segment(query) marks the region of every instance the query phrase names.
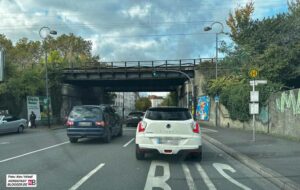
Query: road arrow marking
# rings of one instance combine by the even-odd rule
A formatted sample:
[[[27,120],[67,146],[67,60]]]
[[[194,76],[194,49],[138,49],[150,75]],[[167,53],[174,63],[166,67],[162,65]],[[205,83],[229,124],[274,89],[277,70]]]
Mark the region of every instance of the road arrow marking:
[[[224,170],[228,170],[233,173],[234,173],[237,171],[229,165],[225,164],[217,163],[213,163],[213,165],[219,173],[232,183],[241,188],[245,190],[251,190],[250,188],[240,183],[234,179],[224,172]]]

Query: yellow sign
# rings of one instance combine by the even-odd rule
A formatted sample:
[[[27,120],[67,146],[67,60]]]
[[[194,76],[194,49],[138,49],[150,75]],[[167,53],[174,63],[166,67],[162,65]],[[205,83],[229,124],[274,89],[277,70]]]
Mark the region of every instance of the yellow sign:
[[[249,72],[249,76],[252,78],[256,78],[258,75],[258,70],[256,69],[251,69]]]

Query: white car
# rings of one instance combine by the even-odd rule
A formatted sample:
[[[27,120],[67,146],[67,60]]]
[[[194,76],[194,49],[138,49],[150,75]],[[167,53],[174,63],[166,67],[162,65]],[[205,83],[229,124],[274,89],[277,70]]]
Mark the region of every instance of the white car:
[[[135,142],[136,144],[136,158],[139,160],[144,159],[145,153],[152,152],[157,152],[161,154],[171,154],[186,153],[190,155],[198,160],[202,160],[202,144],[200,127],[198,123],[193,120],[193,117],[187,108],[167,107],[156,107],[152,108],[149,108],[145,114],[142,120],[137,126]]]

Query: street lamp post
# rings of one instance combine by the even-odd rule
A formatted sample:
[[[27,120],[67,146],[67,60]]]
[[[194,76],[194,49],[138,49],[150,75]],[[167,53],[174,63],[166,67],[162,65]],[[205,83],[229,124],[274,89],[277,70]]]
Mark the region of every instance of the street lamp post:
[[[221,25],[221,31],[216,33],[216,54],[215,69],[215,76],[217,80],[218,72],[217,74],[218,64],[218,35],[221,34],[225,34],[223,30],[224,30],[224,27],[222,23],[220,22],[216,22],[218,21],[214,22],[211,25],[204,28],[204,31],[208,31],[212,30],[213,25],[217,24]]]
[[[218,39],[218,35],[221,34],[225,34],[223,30],[224,30],[224,27],[222,23],[217,21],[215,23],[214,21],[211,25],[204,28],[204,31],[208,31],[212,30],[213,25],[217,24],[221,25],[221,29],[219,33],[218,31],[216,34],[216,53],[215,70],[215,77],[217,80],[218,74],[218,41],[219,43]],[[216,101],[216,106],[215,111],[216,117],[215,121],[216,119],[216,127],[218,127],[218,114],[219,116],[218,110],[219,104],[217,103],[220,103]],[[216,100],[217,98],[217,93],[215,98]]]
[[[49,97],[49,93],[48,76],[47,59],[47,53],[46,44],[45,46],[46,41],[45,41],[49,34],[51,35],[55,35],[58,33],[54,30],[52,30],[48,27],[44,26],[39,30],[39,34],[42,39],[43,39],[44,43],[45,59],[45,85],[46,91],[47,107],[47,117],[48,127],[49,129],[51,127],[50,122],[50,118]],[[45,32],[44,34],[42,33]]]

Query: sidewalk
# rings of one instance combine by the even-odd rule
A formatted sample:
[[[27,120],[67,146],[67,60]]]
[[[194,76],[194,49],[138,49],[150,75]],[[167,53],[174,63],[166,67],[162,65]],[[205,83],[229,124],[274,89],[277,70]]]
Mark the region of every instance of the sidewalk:
[[[37,128],[32,128],[28,127],[27,130],[29,129],[30,130],[54,130],[66,128],[67,127],[61,124],[61,125],[54,124],[56,125],[51,125],[51,126],[49,129],[48,126],[42,125],[37,125]]]
[[[297,189],[300,189],[300,142],[285,139],[265,134],[256,133],[256,140],[254,143],[252,140],[252,131],[248,131],[240,129],[236,129],[216,127],[208,127],[205,123],[199,124],[204,128],[216,130],[217,132],[210,131],[204,133],[204,138],[213,144],[226,151],[226,146],[236,151],[237,153],[252,159],[257,162],[260,168],[259,164],[274,171],[280,174],[279,178],[286,178],[292,181],[296,186],[297,184]],[[220,141],[224,146],[213,140]],[[250,163],[251,159],[250,161],[244,161]],[[268,172],[272,174],[272,171]],[[211,137],[213,139],[210,141]],[[225,147],[224,149],[221,147]]]

